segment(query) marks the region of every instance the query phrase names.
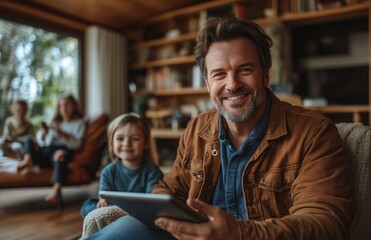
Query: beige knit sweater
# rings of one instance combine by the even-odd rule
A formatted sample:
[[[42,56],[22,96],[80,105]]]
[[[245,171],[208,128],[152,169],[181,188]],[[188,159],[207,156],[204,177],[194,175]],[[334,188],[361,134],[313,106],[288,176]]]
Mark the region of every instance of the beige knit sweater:
[[[98,208],[90,212],[85,218],[83,224],[83,230],[82,237],[79,239],[83,239],[87,238],[106,226],[113,222],[119,218],[128,214],[120,208],[116,206],[106,206],[108,207],[104,207]]]

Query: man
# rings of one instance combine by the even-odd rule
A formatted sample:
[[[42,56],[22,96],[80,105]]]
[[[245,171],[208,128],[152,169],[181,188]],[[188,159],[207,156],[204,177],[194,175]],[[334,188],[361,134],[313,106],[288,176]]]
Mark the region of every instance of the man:
[[[190,207],[208,216],[209,222],[197,224],[179,221],[167,218],[158,218],[154,223],[165,231],[152,230],[139,227],[131,217],[123,217],[101,231],[97,236],[116,236],[121,239],[130,239],[129,235],[142,234],[138,239],[171,239],[167,233],[179,239],[347,239],[352,218],[352,191],[350,181],[349,160],[346,156],[344,146],[333,123],[328,119],[315,112],[292,106],[279,100],[268,88],[271,63],[270,49],[272,42],[259,26],[249,21],[229,17],[224,19],[214,18],[209,20],[207,26],[199,34],[195,51],[195,56],[203,74],[212,100],[217,110],[202,114],[191,121],[180,140],[176,159],[171,170],[153,190],[154,193],[171,193],[187,203]]]

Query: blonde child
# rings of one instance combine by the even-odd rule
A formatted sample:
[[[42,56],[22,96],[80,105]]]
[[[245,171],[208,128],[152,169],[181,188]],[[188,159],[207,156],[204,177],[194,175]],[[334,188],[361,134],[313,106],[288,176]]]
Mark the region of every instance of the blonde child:
[[[150,135],[150,129],[145,119],[136,114],[128,113],[119,116],[110,123],[108,130],[108,144],[109,152],[112,162],[105,167],[102,172],[100,178],[100,190],[134,192],[151,192],[153,186],[164,176],[159,167],[147,158],[145,151],[149,147]],[[81,214],[83,218],[94,209],[110,205],[106,199],[100,197],[99,199],[89,199],[84,202],[81,208]]]
[[[17,157],[21,157],[22,152],[23,144],[26,138],[34,138],[34,128],[32,123],[27,120],[28,105],[25,100],[17,100],[11,105],[11,110],[12,116],[8,117],[5,121],[2,139],[1,137],[0,144],[2,149],[5,154],[9,149],[16,153]]]
[[[63,183],[66,181],[67,171],[67,164],[72,158],[73,152],[81,147],[85,131],[85,124],[82,113],[80,112],[77,101],[71,94],[63,94],[58,100],[56,114],[49,126],[44,123],[42,128],[36,133],[36,139],[40,147],[36,148],[35,144],[31,141],[25,141],[25,153],[22,162],[19,163],[18,170],[29,169],[36,165],[42,168],[54,168],[52,180],[53,186],[53,191],[45,197],[45,202],[53,204],[57,204],[60,208],[62,203],[61,191]]]

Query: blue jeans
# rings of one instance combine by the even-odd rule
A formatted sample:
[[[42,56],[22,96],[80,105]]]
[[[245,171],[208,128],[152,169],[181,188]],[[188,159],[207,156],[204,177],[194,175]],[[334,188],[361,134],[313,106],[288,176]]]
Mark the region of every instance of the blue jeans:
[[[169,233],[163,230],[159,229],[152,229],[146,226],[139,221],[133,217],[129,216],[125,216],[118,219],[102,229],[87,239],[91,239],[124,240],[157,240],[155,239],[162,240],[174,240],[175,238]]]
[[[66,182],[67,172],[67,166],[68,162],[72,159],[73,151],[64,146],[51,145],[42,147],[37,147],[31,138],[27,138],[24,142],[24,154],[28,153],[32,155],[33,164],[37,165],[41,168],[53,168],[53,174],[51,182],[54,183],[59,183],[63,184]],[[62,161],[54,161],[53,157],[57,150],[63,150],[65,154],[65,161],[61,162]]]
[[[80,210],[80,213],[83,219],[89,214],[87,213],[89,213],[97,208],[97,204],[99,200],[97,199],[88,199],[83,202],[83,203]]]

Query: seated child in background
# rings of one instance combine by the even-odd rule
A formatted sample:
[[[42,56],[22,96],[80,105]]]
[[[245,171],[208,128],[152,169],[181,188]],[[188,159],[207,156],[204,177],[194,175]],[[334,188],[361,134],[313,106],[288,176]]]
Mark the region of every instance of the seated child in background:
[[[22,160],[18,165],[18,170],[31,169],[34,165],[38,165],[41,168],[53,168],[53,174],[51,182],[53,183],[53,191],[45,197],[45,202],[53,204],[58,204],[58,207],[62,207],[62,199],[61,195],[62,186],[67,179],[66,178],[68,169],[67,164],[72,158],[74,151],[78,149],[82,144],[86,126],[77,101],[73,95],[69,94],[64,94],[59,97],[57,105],[56,113],[52,120],[51,124],[48,126],[44,123],[41,129],[36,133],[36,137],[39,147],[35,146],[34,142],[28,139],[25,141],[24,148],[25,153]]]
[[[113,162],[107,165],[102,171],[100,178],[100,190],[130,192],[143,192],[150,193],[153,187],[163,176],[163,174],[157,165],[149,160],[145,150],[149,148],[150,134],[150,128],[145,119],[136,114],[128,113],[116,117],[110,124],[108,128],[108,145],[110,157]],[[85,218],[88,213],[95,209],[110,205],[106,199],[99,197],[99,199],[88,199],[82,204],[81,211],[82,218]]]
[[[1,148],[5,154],[9,149],[16,153],[17,157],[21,158],[24,140],[28,138],[34,139],[34,127],[32,123],[27,120],[28,105],[25,100],[17,100],[11,105],[11,110],[12,116],[8,117],[5,121],[3,135],[0,141]]]

